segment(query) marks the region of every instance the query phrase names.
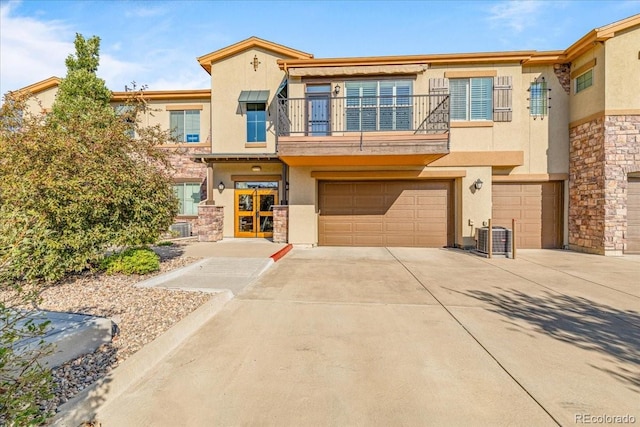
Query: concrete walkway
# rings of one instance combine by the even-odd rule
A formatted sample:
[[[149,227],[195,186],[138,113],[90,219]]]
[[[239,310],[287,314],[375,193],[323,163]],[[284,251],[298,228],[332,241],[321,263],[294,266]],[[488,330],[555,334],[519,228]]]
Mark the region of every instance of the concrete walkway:
[[[640,257],[609,258],[559,251],[520,251],[518,260],[480,258],[456,250],[385,248],[297,248],[261,276],[254,285],[229,303],[131,387],[100,402],[97,417],[104,427],[125,425],[184,426],[217,425],[353,425],[374,426],[405,425],[570,425],[596,417],[631,417],[640,422],[640,312]]]
[[[263,239],[226,239],[219,242],[196,242],[184,247],[184,256],[204,258],[188,266],[173,271],[168,274],[157,276],[139,283],[135,286],[142,287],[159,287],[210,292],[216,293],[225,290],[230,290],[236,296],[273,264],[272,255],[285,248],[287,244],[275,244]],[[173,247],[161,248],[157,251],[172,251]]]

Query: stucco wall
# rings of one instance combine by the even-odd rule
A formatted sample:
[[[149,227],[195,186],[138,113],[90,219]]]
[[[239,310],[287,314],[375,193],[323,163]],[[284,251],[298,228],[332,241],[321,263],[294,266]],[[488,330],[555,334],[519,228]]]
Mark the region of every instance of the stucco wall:
[[[591,49],[574,60],[571,65],[572,72],[595,59],[597,64],[593,68],[593,85],[577,93],[575,92],[576,86],[576,76],[571,79],[570,102],[570,114],[569,121],[572,122],[585,118],[604,111],[605,107],[605,77],[607,69],[604,46],[598,43]]]
[[[55,99],[58,90],[57,86],[49,89],[42,91],[36,94],[27,101],[27,108],[31,114],[38,114],[50,111]]]
[[[605,45],[606,54],[605,73],[606,90],[605,99],[605,107],[607,111],[636,109],[640,111],[640,60],[638,56],[640,51],[640,26],[622,33],[617,33],[615,37],[607,41]]]
[[[238,101],[241,91],[254,90],[269,90],[269,104],[274,99],[277,90],[284,76],[284,72],[280,70],[276,62],[279,57],[263,49],[253,48],[242,52],[213,64],[211,73],[212,91],[212,97],[216,106],[213,111],[212,118],[212,136],[213,144],[212,151],[218,153],[275,153],[275,132],[272,121],[275,121],[275,110],[271,108],[267,117],[267,140],[266,145],[258,143],[252,145],[247,143],[246,114]],[[254,72],[253,60],[256,55],[259,62],[258,68]]]
[[[289,169],[290,194],[289,195],[289,243],[301,245],[317,245],[318,238],[317,237],[318,217],[317,212],[317,189],[316,180],[311,177],[311,168],[305,167],[293,167]]]

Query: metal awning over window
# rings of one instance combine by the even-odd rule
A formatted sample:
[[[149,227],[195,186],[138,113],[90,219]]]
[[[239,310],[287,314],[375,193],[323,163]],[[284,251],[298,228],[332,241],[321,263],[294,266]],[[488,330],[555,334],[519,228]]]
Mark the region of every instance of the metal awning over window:
[[[238,101],[240,103],[267,103],[269,96],[269,90],[250,90],[248,91],[241,91]]]

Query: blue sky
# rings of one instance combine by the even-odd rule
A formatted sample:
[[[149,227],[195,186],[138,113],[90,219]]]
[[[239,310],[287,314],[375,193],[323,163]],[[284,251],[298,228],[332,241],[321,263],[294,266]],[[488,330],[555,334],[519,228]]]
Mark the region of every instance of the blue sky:
[[[97,34],[101,39],[101,65],[98,73],[112,90],[120,91],[132,81],[148,85],[149,90],[206,88],[210,86],[207,73],[200,67],[195,58],[237,42],[253,35],[322,57],[369,56],[521,50],[548,50],[565,49],[589,31],[640,12],[640,0],[598,1],[475,1],[453,2],[429,1],[161,1],[70,1],[0,0],[0,93],[21,88],[52,76],[65,77],[64,58],[74,51],[73,42],[76,31],[87,37]]]

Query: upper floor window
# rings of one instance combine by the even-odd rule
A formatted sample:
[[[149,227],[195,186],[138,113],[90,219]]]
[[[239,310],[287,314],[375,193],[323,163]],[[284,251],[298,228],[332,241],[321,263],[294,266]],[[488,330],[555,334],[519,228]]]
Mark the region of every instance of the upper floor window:
[[[575,94],[593,85],[593,69],[590,70],[582,74],[575,79]]]
[[[465,121],[492,120],[493,112],[493,78],[489,77],[483,77],[481,78],[467,78],[459,79],[457,78],[449,80],[450,95],[450,104],[451,120]]]
[[[174,194],[179,201],[179,208],[178,215],[193,216],[198,216],[198,205],[201,199],[200,189],[201,185],[199,182],[186,182],[184,183],[178,183],[173,185]]]
[[[266,142],[266,103],[247,103],[246,106],[247,128],[247,142],[251,143],[260,142]]]
[[[377,81],[347,82],[345,86],[346,94],[346,125],[347,131],[374,131],[397,130],[412,130],[412,81],[408,80],[388,81]]]
[[[548,94],[547,83],[543,79],[540,81],[535,81],[530,84],[529,93],[529,110],[530,116],[546,116],[548,109]]]
[[[170,113],[170,126],[172,134],[172,137],[181,142],[197,143],[200,142],[200,110],[172,110]]]

